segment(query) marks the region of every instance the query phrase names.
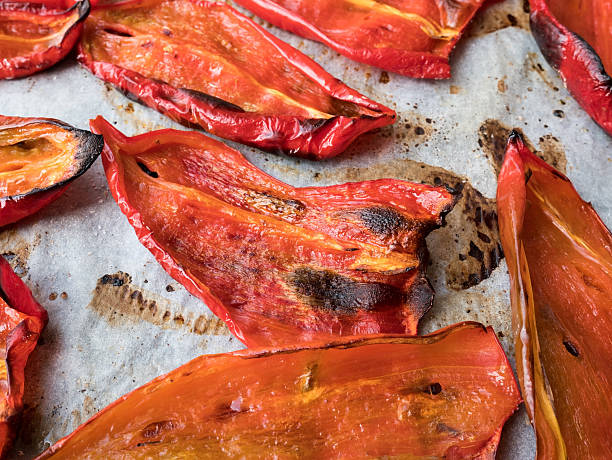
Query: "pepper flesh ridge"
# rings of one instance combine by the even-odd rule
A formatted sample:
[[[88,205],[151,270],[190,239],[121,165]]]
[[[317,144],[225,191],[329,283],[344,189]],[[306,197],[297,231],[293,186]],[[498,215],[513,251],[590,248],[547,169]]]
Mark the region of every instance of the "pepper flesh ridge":
[[[537,434],[537,459],[585,459],[606,458],[612,450],[609,428],[612,424],[612,398],[609,390],[612,384],[612,236],[591,206],[582,200],[567,178],[531,153],[518,133],[512,133],[499,179],[497,196],[500,232],[510,274],[517,370],[527,408]]]
[[[450,78],[449,55],[469,22],[483,4],[485,0],[469,0],[458,2],[450,2],[443,0],[236,0],[236,2],[272,24],[312,40],[320,41],[340,53],[354,60],[372,65],[410,77],[421,78]]]
[[[89,12],[90,6],[88,0],[82,0],[68,7],[68,2],[58,1],[26,2],[18,1],[0,2],[0,79],[9,79],[27,76],[48,68],[63,59],[70,51],[77,41],[82,29],[82,23]]]
[[[23,397],[25,385],[24,369],[29,356],[35,347],[39,337],[48,320],[47,313],[36,301],[27,287],[13,271],[8,263],[4,258],[0,256],[0,344],[2,351],[0,359],[0,458],[4,458],[9,450],[16,431],[15,423],[23,407]]]
[[[427,253],[423,237],[442,222],[442,215],[452,208],[455,199],[446,189],[394,180],[381,180],[324,187],[294,188],[272,178],[253,166],[238,152],[199,133],[170,130],[157,131],[132,138],[125,137],[100,117],[90,123],[93,131],[105,135],[103,161],[111,192],[143,243],[171,275],[207,304],[213,312],[227,323],[233,333],[248,346],[289,343],[367,333],[416,333],[418,320],[431,305],[434,293],[424,275]]]
[[[74,128],[56,120],[0,116],[0,227],[15,222],[36,212],[59,197],[63,192],[68,182],[85,172],[101,152],[103,144],[101,137]]]
[[[100,78],[113,84],[132,97],[182,123],[201,126],[216,135],[260,148],[319,159],[332,157],[343,151],[359,135],[372,129],[394,123],[396,115],[394,111],[361,95],[327,73],[312,60],[268,32],[226,4],[191,0],[151,0],[143,2],[127,2],[111,7],[98,7],[87,21],[79,55],[80,62]]]
[[[266,456],[284,458],[373,458],[402,456],[412,458],[493,459],[503,424],[516,409],[521,399],[511,368],[493,330],[476,323],[462,323],[423,337],[389,336],[351,338],[309,347],[266,350],[246,350],[225,354],[202,356],[122,397],[42,454],[39,459],[105,458],[116,456],[133,459],[166,457],[195,458],[256,458],[265,450]]]
[[[587,112],[608,134],[612,135],[612,79],[608,73],[612,71],[612,2],[607,0],[530,0],[531,10],[531,30],[543,54],[552,67],[559,72],[571,94]]]

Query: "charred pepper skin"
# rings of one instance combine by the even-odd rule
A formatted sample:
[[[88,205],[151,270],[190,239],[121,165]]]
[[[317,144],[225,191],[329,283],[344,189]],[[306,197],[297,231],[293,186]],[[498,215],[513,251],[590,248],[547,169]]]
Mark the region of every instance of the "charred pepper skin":
[[[493,330],[476,323],[461,323],[423,337],[385,336],[344,338],[328,343],[276,349],[244,350],[232,353],[202,356],[122,397],[42,454],[39,459],[93,459],[118,456],[129,459],[169,457],[174,458],[260,458],[263,453],[274,458],[417,458],[494,459],[502,427],[521,401],[513,373]]]
[[[142,243],[150,250],[166,271],[206,304],[248,346],[274,345],[372,333],[416,333],[418,320],[432,305],[433,291],[425,276],[427,253],[424,238],[433,229],[440,225],[444,214],[451,210],[456,197],[445,189],[395,180],[380,180],[325,187],[294,188],[267,175],[252,165],[238,152],[200,133],[171,130],[163,130],[128,138],[100,117],[90,122],[91,130],[104,136],[105,146],[102,158],[111,192]]]
[[[612,379],[612,236],[590,204],[583,201],[566,177],[530,152],[517,132],[510,137],[498,183],[497,197],[500,233],[510,275],[517,371],[526,406],[536,432],[538,459],[588,459],[607,458],[612,451],[612,440],[609,435],[609,428],[612,424],[612,398],[609,391]]]
[[[83,27],[83,23],[90,11],[90,5],[89,0],[82,0],[73,4],[68,2],[50,0],[39,2],[22,2],[0,1],[0,79],[11,79],[25,77],[44,70],[54,65],[66,57],[78,41]],[[38,25],[40,29],[37,34],[32,32],[32,25]],[[21,25],[27,25],[27,30]]]
[[[16,433],[20,414],[23,408],[23,399],[25,384],[24,370],[29,356],[35,347],[41,333],[48,321],[48,314],[33,297],[29,289],[13,271],[11,267],[4,257],[0,256],[0,344],[4,351],[0,360],[2,371],[0,375],[0,458],[5,458],[9,451]]]
[[[568,90],[583,108],[608,134],[612,135],[612,80],[610,76],[612,61],[612,51],[600,56],[593,47],[582,37],[562,23],[551,10],[550,6],[553,2],[549,0],[530,0],[531,10],[530,22],[532,32],[542,53],[551,66],[559,72]],[[605,17],[612,25],[612,6],[607,6],[608,10]],[[612,43],[612,37],[608,29],[607,36],[608,43]],[[589,0],[585,2],[595,4],[597,0]],[[568,8],[572,2],[566,3]],[[607,47],[612,49],[612,44]]]
[[[306,38],[321,42],[350,59],[413,78],[445,79],[451,76],[449,55],[472,18],[483,4],[485,0],[476,0],[456,2],[443,2],[436,0],[395,0],[387,2],[366,0],[235,0],[239,4],[276,26]]]
[[[103,137],[75,128],[55,119],[8,117],[0,115],[0,191],[0,228],[18,221],[35,213],[61,196],[71,181],[83,174],[93,163],[102,151],[103,145]]]
[[[79,61],[96,76],[112,84],[132,99],[142,103],[190,127],[198,126],[218,136],[269,151],[319,160],[330,158],[342,152],[362,133],[394,123],[397,117],[394,111],[360,94],[326,72],[310,58],[274,36],[226,4],[192,0],[149,0],[96,7],[86,23],[83,38],[79,46]],[[206,24],[196,29],[191,24]]]

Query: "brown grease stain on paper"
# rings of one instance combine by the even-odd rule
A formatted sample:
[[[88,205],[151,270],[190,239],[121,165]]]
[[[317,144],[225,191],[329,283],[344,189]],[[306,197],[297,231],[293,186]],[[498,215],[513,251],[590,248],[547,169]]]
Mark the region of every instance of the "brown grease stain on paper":
[[[506,146],[508,138],[511,132],[511,128],[494,119],[488,119],[480,126],[478,136],[479,136],[478,143],[487,157],[497,177],[502,166]],[[537,156],[549,164],[563,173],[565,173],[567,164],[564,148],[560,141],[550,133],[539,138],[538,145],[536,149],[527,138],[523,135],[527,146],[530,150],[535,152]],[[515,129],[522,134],[521,129]]]
[[[529,30],[529,6],[527,0],[519,0],[507,1],[494,3],[490,2],[486,3],[476,15],[466,32],[466,37],[475,37],[485,35],[510,27],[517,27],[525,30]]]
[[[180,307],[162,298],[133,285],[131,276],[123,271],[105,275],[99,279],[93,292],[93,296],[88,307],[105,319],[113,326],[118,326],[136,322],[143,320],[165,329],[186,330],[197,335],[230,335],[229,330],[222,320],[214,316],[200,315],[196,317],[193,313],[182,313]]]
[[[13,228],[10,227],[0,230],[0,253],[8,261],[15,272],[18,276],[22,277],[26,275],[28,271],[27,263],[31,252],[40,242],[40,235],[37,235],[31,243],[27,241]]]

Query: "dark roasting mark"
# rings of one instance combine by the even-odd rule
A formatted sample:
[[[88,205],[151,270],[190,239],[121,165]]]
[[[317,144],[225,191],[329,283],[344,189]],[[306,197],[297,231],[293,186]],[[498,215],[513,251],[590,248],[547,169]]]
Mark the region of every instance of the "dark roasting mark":
[[[129,274],[122,272],[105,275],[99,279],[88,307],[105,319],[113,326],[121,326],[134,323],[143,320],[165,329],[187,330],[189,332],[200,335],[231,335],[223,321],[214,316],[195,315],[190,312],[185,312],[178,306],[171,303],[167,300],[132,285],[132,279]]]
[[[369,230],[378,235],[384,237],[392,237],[397,231],[407,229],[411,226],[409,221],[402,215],[393,209],[385,207],[368,207],[356,211],[362,221]]]
[[[319,270],[303,267],[295,270],[290,276],[289,283],[303,300],[312,307],[331,312],[346,314],[353,314],[361,310],[368,311],[382,305],[387,306],[403,304],[405,297],[399,288],[384,284],[373,282],[360,282],[328,270]]]
[[[137,162],[137,163],[141,170],[149,176],[153,178],[159,178],[159,174],[156,172],[150,170],[145,164],[141,162]]]
[[[181,88],[179,91],[188,95],[215,108],[234,112],[245,113],[245,110],[240,107],[229,102],[211,95],[195,90],[185,88]]]
[[[577,348],[571,341],[567,340],[563,342],[563,344],[568,352],[573,356],[575,357],[579,357],[579,352]]]
[[[431,384],[426,388],[425,392],[432,395],[437,395],[442,391],[442,387],[441,384],[436,382]]]
[[[107,27],[103,29],[106,33],[117,36],[126,38],[130,38],[134,37],[134,35],[127,31],[109,27]]]

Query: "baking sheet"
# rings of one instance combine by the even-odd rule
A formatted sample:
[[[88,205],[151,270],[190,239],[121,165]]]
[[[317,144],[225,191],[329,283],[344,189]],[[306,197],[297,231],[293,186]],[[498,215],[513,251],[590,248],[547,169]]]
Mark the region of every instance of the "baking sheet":
[[[561,81],[541,56],[527,28],[528,18],[521,0],[506,0],[481,12],[453,54],[453,79],[439,82],[412,80],[351,61],[322,46],[264,24],[268,30],[299,48],[353,88],[397,110],[400,120],[392,127],[362,136],[347,152],[334,160],[319,163],[268,154],[235,144],[254,164],[281,180],[297,186],[320,185],[386,177],[463,186],[463,198],[447,219],[447,226],[432,233],[428,239],[432,262],[428,272],[437,293],[435,305],[420,325],[423,333],[463,320],[476,320],[493,326],[513,362],[507,268],[497,249],[497,230],[490,224],[495,215],[496,168],[508,127],[519,127],[545,158],[566,171],[585,200],[591,201],[608,227],[612,224],[612,159],[612,139],[596,126],[564,89]],[[33,217],[0,231],[0,249],[49,313],[50,322],[28,364],[23,426],[12,458],[30,458],[65,435],[116,398],[199,355],[236,350],[243,347],[207,308],[165,273],[139,241],[107,190],[101,163],[97,162],[62,198]],[[99,113],[130,135],[164,127],[183,128],[156,112],[132,102],[76,64],[72,58],[47,72],[25,79],[0,82],[0,113],[7,115],[55,117],[82,128]],[[506,425],[497,458],[528,459],[534,456],[535,440],[523,408]]]

